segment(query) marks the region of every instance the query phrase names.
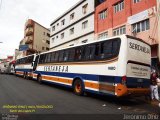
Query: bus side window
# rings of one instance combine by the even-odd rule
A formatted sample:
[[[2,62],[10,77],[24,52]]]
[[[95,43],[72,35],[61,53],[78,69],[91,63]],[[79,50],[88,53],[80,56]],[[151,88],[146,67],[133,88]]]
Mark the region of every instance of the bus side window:
[[[116,39],[118,40],[113,41],[113,47],[112,52],[113,56],[117,56],[119,54],[120,44],[120,39]]]
[[[47,63],[48,54],[44,54],[45,56],[44,63]]]
[[[47,63],[49,63],[51,58],[51,53],[48,53],[47,58]]]
[[[24,64],[26,59],[27,58],[23,58],[22,60],[22,64]]]
[[[90,52],[89,59],[94,60],[95,58],[95,44],[92,44],[90,47]]]
[[[108,57],[108,59],[112,57],[112,41],[106,41],[102,43],[101,44],[101,48],[100,53],[101,59],[107,59]]]
[[[84,48],[84,53],[83,51],[84,55],[83,57],[85,57],[82,59],[87,60],[88,60],[90,51],[90,47],[86,45]]]
[[[64,51],[64,60],[62,61],[66,61],[64,62],[68,61],[69,55],[69,50],[68,49]]]
[[[64,51],[65,50],[61,50],[60,52],[59,50],[59,62],[62,62],[63,61]]]
[[[40,61],[39,59],[40,63],[41,64],[42,64],[44,60],[44,54],[43,54],[41,55],[40,56]]]
[[[55,58],[55,52],[52,52],[51,55],[51,62],[54,62]]]
[[[29,63],[30,59],[30,57],[27,57],[24,59],[25,63]]]
[[[59,52],[57,52],[59,51],[55,52],[55,62],[58,62]]]
[[[42,55],[40,55],[39,64],[43,63],[42,62]]]
[[[95,60],[99,59],[100,46],[100,44],[98,43],[96,44],[95,45]]]
[[[88,46],[86,45],[84,49],[84,60],[94,60],[95,52],[95,45],[93,44],[89,45]]]
[[[77,47],[75,50],[75,59],[76,61],[80,61],[82,58],[83,47]]]
[[[74,61],[75,52],[75,48],[71,48],[70,50],[69,48],[69,56],[68,60],[69,62]]]
[[[45,63],[46,58],[46,54],[44,54],[43,57],[42,63]]]

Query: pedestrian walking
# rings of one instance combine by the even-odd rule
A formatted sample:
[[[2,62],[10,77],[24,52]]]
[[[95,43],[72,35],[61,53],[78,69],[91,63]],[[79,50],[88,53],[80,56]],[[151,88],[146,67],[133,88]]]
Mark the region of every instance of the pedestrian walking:
[[[159,101],[158,87],[157,83],[159,79],[157,73],[154,71],[151,75],[151,87],[150,85],[151,92],[151,98],[152,100],[156,100]]]

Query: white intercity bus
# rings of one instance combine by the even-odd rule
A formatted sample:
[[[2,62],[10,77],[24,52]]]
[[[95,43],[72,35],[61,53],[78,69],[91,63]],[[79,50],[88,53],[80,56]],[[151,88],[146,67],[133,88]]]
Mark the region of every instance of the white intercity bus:
[[[100,94],[106,94],[115,96],[119,97],[132,94],[135,95],[144,95],[149,94],[150,79],[151,53],[151,49],[149,45],[140,39],[126,35],[122,35],[120,36],[114,37],[83,44],[59,50],[46,52],[37,55],[34,64],[33,71],[34,69],[33,78],[41,83],[45,81],[45,82],[49,82],[55,84],[72,88],[77,95],[82,95],[86,92],[90,92]]]
[[[34,54],[27,56],[16,60],[15,67],[15,75],[21,76],[25,78],[27,78],[31,77],[32,79],[33,67],[34,62],[36,55],[37,54]]]
[[[6,71],[7,74],[14,74],[16,72],[14,71],[15,65],[15,60],[8,62],[8,65]]]

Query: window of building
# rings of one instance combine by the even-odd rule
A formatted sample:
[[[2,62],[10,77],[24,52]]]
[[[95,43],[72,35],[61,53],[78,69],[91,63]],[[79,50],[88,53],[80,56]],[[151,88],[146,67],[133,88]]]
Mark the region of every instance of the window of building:
[[[124,8],[124,0],[114,5],[114,12],[116,13],[123,10]]]
[[[55,26],[53,26],[52,29],[52,31],[55,31]]]
[[[43,50],[46,48],[42,47],[42,51]]]
[[[74,18],[75,13],[72,13],[70,16],[70,20],[73,20]]]
[[[47,36],[50,37],[50,35],[51,34],[47,33]]]
[[[88,3],[86,4],[82,7],[82,13],[85,14],[87,13]]]
[[[74,28],[71,28],[70,31],[70,35],[74,34]]]
[[[58,40],[58,35],[56,37]]]
[[[52,39],[52,44],[54,42],[55,38],[54,36]]]
[[[49,49],[47,46],[46,48],[47,52]]]
[[[137,33],[151,29],[150,28],[149,19],[145,20],[134,24],[132,26],[132,31],[133,33]]]
[[[65,20],[64,18],[61,22],[62,27],[64,24],[65,26]]]
[[[105,33],[102,33],[98,35],[98,39],[104,39],[108,37],[108,32],[103,32]]]
[[[105,10],[99,13],[99,19],[102,20],[106,18],[107,18],[107,10]]]
[[[87,43],[88,41],[88,39],[84,40],[83,39],[82,43]]]
[[[48,40],[45,41],[47,42],[45,43],[50,44],[50,41]]]
[[[45,35],[45,32],[42,33]]]
[[[137,3],[141,1],[142,0],[133,0],[133,3]]]
[[[122,26],[122,27],[117,28],[113,30],[113,36],[115,36],[119,35],[126,34],[126,26]]]
[[[61,34],[61,39],[65,38],[64,37],[64,33]]]
[[[59,26],[59,23],[57,23],[57,26]]]
[[[82,29],[83,29],[87,28],[88,24],[88,20],[82,23]]]

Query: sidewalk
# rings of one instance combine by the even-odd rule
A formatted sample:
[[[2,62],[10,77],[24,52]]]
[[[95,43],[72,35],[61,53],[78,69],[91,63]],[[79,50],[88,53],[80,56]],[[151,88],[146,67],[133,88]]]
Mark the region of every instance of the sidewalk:
[[[136,98],[136,99],[144,102],[148,104],[152,105],[152,106],[157,108],[160,109],[160,101],[154,100],[155,101],[151,101],[149,98],[147,99],[144,97],[140,97]]]
[[[151,101],[150,104],[155,106],[160,107],[160,101],[154,100],[155,101]]]

